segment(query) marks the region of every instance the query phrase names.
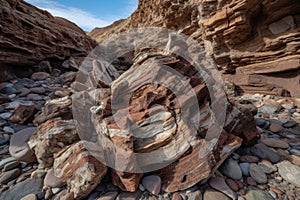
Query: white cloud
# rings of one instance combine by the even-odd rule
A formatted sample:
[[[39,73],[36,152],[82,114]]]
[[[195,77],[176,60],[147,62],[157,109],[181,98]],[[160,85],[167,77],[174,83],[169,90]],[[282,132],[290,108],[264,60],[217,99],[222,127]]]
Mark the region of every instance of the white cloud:
[[[83,10],[73,7],[68,7],[64,5],[54,1],[50,0],[26,0],[27,2],[36,6],[51,13],[52,15],[62,17],[67,19],[75,23],[86,31],[91,31],[93,28],[98,27],[103,27],[109,25],[118,18],[115,17],[109,20],[103,20],[98,18],[92,14]]]

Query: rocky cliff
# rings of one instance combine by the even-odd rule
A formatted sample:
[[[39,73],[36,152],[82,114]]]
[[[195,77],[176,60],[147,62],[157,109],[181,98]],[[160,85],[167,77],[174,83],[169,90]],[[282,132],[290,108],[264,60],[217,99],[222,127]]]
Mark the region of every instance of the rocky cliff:
[[[21,0],[0,0],[0,43],[1,47],[0,56],[1,69],[4,69],[0,76],[0,80],[6,80],[12,78],[15,73],[24,75],[31,72],[33,66],[38,66],[43,68],[56,67],[60,66],[62,62],[71,57],[78,58],[82,56],[86,56],[91,49],[95,46],[95,42],[86,36],[85,32],[73,23],[65,19],[54,17],[47,12],[39,9]]]
[[[300,90],[299,84],[300,76],[300,62],[299,47],[300,36],[299,32],[300,20],[300,3],[296,0],[225,0],[221,1],[213,0],[180,0],[176,1],[162,0],[140,0],[137,10],[127,19],[111,26],[101,30],[101,34],[97,34],[99,29],[93,30],[89,35],[99,42],[103,41],[113,34],[133,28],[149,26],[161,26],[178,31],[191,37],[199,42],[213,58],[220,71],[224,74],[224,79],[230,80],[235,86],[237,93],[255,93],[259,92],[267,94],[300,96]]]

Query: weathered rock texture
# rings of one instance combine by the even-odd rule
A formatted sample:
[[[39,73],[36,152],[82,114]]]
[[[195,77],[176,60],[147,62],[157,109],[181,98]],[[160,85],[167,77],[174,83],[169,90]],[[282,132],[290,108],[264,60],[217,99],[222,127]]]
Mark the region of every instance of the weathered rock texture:
[[[296,0],[256,0],[252,1],[240,0],[227,0],[223,1],[211,0],[194,0],[178,1],[160,0],[156,1],[140,0],[137,10],[127,19],[114,24],[112,26],[102,29],[96,29],[88,34],[99,42],[103,41],[112,35],[129,29],[148,26],[161,26],[175,30],[192,37],[205,47],[206,51],[210,53],[219,69],[225,74],[223,79],[228,79],[236,85],[236,92],[241,93],[247,92],[253,93],[257,92],[280,95],[287,95],[300,96],[300,90],[299,83],[300,77],[299,36],[300,18],[300,3]]]
[[[81,29],[71,22],[61,18],[54,17],[47,12],[39,9],[21,0],[0,0],[0,44],[1,48],[0,55],[1,71],[0,80],[3,81],[12,78],[15,74],[23,76],[31,73],[29,68],[35,65],[39,65],[39,68],[59,67],[62,62],[72,56],[79,59],[82,56],[86,56],[95,45],[94,41],[89,38]]]
[[[59,154],[55,160],[54,165],[54,169],[55,175],[63,181],[67,183],[71,191],[76,199],[80,199],[87,196],[100,182],[106,173],[107,171],[107,167],[94,157],[87,151],[83,142],[79,142],[70,147],[66,151]]]
[[[152,171],[161,177],[163,191],[172,192],[186,189],[201,181],[207,180],[211,175],[230,154],[242,144],[250,144],[258,135],[251,108],[246,106],[239,109],[234,105],[227,102],[227,98],[220,93],[216,92],[214,100],[212,100],[206,81],[197,73],[197,69],[185,59],[169,52],[145,50],[141,52],[136,52],[132,65],[120,75],[115,77],[117,73],[114,69],[120,69],[120,63],[114,61],[109,76],[103,79],[95,73],[104,68],[105,63],[94,61],[94,68],[90,75],[88,82],[99,88],[100,93],[93,96],[97,107],[92,107],[92,119],[100,144],[98,156],[103,159],[112,168],[112,177],[113,183],[123,190],[132,192],[136,190],[144,172]],[[225,113],[225,119],[224,127],[219,127],[215,120],[221,113],[221,106],[229,108]],[[180,73],[191,87],[183,84],[174,76],[173,71]],[[88,109],[80,104],[77,111],[78,115]],[[227,105],[223,105],[225,97]],[[214,113],[213,109],[217,109],[218,113]],[[212,89],[218,91],[218,87]],[[171,40],[168,44],[172,44]]]

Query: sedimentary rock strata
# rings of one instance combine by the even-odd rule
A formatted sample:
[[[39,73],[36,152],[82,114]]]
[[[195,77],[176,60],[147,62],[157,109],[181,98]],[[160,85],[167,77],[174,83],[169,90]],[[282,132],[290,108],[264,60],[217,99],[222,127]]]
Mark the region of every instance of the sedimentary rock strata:
[[[236,85],[236,91],[239,93],[266,93],[274,95],[285,95],[300,96],[299,85],[299,59],[299,47],[300,5],[297,0],[278,0],[274,1],[268,0],[257,0],[253,1],[239,0],[228,0],[224,1],[208,0],[166,1],[146,1],[139,1],[138,8],[129,18],[109,27],[100,30],[95,29],[89,35],[98,41],[102,41],[115,34],[133,28],[138,28],[150,26],[162,26],[179,32],[185,34],[198,41],[211,55],[221,71],[225,74],[224,79],[230,81]],[[101,35],[96,33],[100,31]]]
[[[86,33],[73,23],[63,18],[54,17],[46,11],[44,11],[33,6],[24,1],[16,0],[0,0],[0,41],[1,49],[0,56],[1,68],[3,71],[0,76],[2,82],[3,81],[11,79],[16,75],[24,76],[28,75],[35,70],[45,70],[50,71],[56,67],[60,67],[63,61],[72,57],[79,58],[87,55],[89,52],[95,45],[94,41],[84,34]]]

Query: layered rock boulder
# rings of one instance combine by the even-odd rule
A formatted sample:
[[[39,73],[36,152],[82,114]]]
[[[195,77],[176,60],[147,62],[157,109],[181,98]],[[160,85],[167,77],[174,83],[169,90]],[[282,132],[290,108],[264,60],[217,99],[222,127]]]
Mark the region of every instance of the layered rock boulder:
[[[85,32],[73,23],[63,18],[54,17],[46,11],[37,8],[21,0],[0,0],[0,44],[1,48],[0,55],[1,68],[2,72],[0,76],[0,81],[4,81],[12,78],[16,75],[24,76],[29,75],[33,68],[31,67],[36,66],[37,70],[44,70],[51,71],[51,68],[60,66],[62,62],[71,57],[73,57],[78,60],[82,57],[86,56],[89,52],[95,46],[95,42],[88,37]]]
[[[113,38],[105,43],[93,52],[92,55],[108,49],[112,52],[122,52],[122,47],[128,51],[122,57],[107,55],[106,58],[113,58],[111,62],[89,58],[79,71],[79,75],[74,84],[78,93],[73,97],[73,113],[78,125],[78,133],[82,139],[88,142],[87,149],[100,161],[113,169],[111,175],[113,184],[123,190],[132,192],[136,191],[144,173],[150,173],[158,175],[162,182],[162,191],[173,192],[186,189],[200,182],[205,182],[222,163],[230,155],[243,144],[248,145],[257,138],[258,134],[253,116],[256,111],[249,105],[233,100],[228,100],[225,93],[220,85],[217,73],[213,69],[213,63],[207,59],[202,48],[196,50],[181,37],[170,33],[168,37],[163,37],[163,31],[155,30],[155,34],[162,35],[161,39],[168,38],[162,44],[161,48],[139,48],[140,43],[158,43],[152,28],[141,37],[139,30],[132,38],[125,34],[118,38]],[[189,52],[195,51],[201,67],[196,64],[194,58]],[[130,45],[125,41],[132,40],[133,48],[139,51],[128,52]]]
[[[300,76],[299,70],[300,66],[299,61],[299,45],[300,5],[297,0],[278,0],[274,1],[270,0],[257,0],[253,1],[239,0],[227,0],[223,1],[211,0],[198,0],[176,1],[162,0],[156,1],[140,0],[137,10],[127,19],[104,29],[95,29],[89,35],[98,41],[102,41],[117,33],[134,28],[138,28],[150,26],[162,26],[179,32],[187,35],[196,40],[209,52],[224,75],[224,79],[228,80],[234,84],[237,93],[260,93],[289,96],[300,96],[299,83]]]

